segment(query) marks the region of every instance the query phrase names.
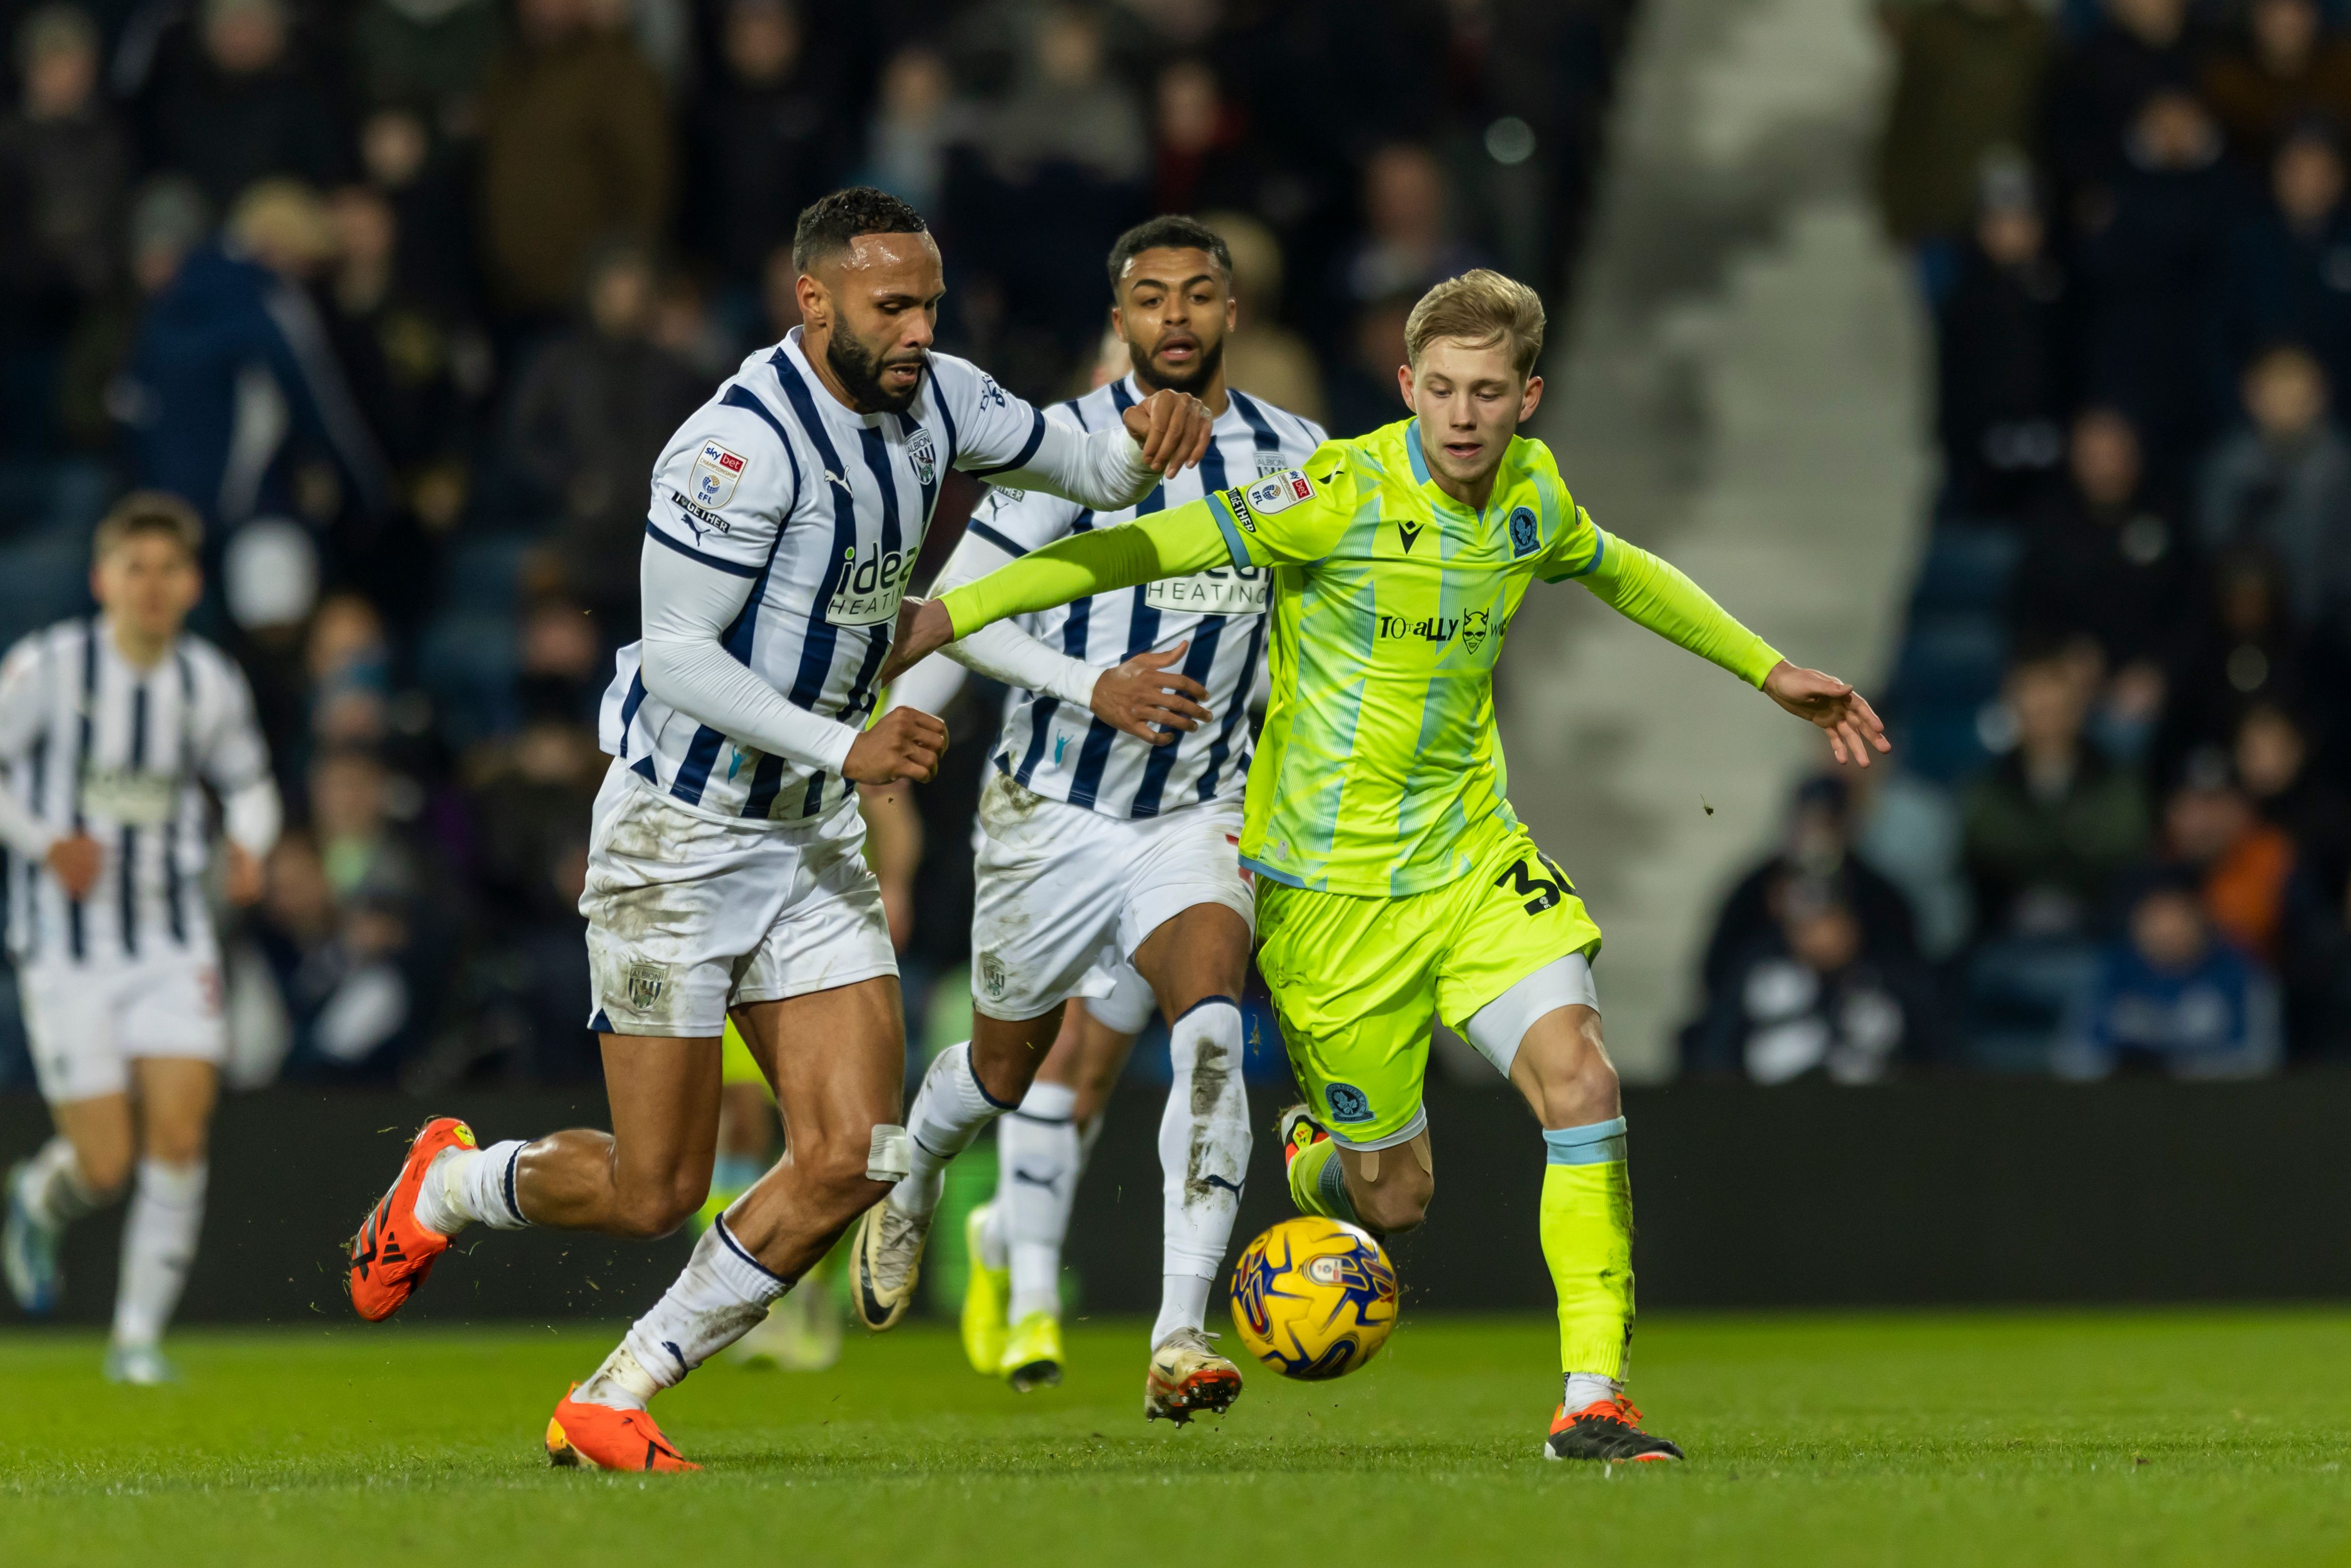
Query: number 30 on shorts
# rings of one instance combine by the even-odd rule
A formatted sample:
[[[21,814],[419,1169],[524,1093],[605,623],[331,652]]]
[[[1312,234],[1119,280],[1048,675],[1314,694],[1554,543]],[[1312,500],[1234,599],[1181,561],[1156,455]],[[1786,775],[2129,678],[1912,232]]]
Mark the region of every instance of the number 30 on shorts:
[[[1573,884],[1564,871],[1546,854],[1538,852],[1533,857],[1522,857],[1494,882],[1496,887],[1508,887],[1518,895],[1528,899],[1523,907],[1529,915],[1536,915],[1556,906],[1566,894],[1573,891]],[[1529,872],[1531,858],[1538,872],[1549,873],[1548,877]]]

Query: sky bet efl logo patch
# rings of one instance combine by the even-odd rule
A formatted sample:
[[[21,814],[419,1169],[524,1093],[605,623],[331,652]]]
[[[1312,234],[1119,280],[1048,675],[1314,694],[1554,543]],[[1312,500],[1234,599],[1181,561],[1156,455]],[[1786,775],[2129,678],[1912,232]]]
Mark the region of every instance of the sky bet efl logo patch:
[[[700,446],[691,475],[691,498],[701,507],[715,509],[723,508],[730,500],[747,464],[745,458],[714,441],[705,440]]]
[[[1315,492],[1311,483],[1301,470],[1293,468],[1266,477],[1249,486],[1244,494],[1249,508],[1260,516],[1276,514],[1314,496]]]

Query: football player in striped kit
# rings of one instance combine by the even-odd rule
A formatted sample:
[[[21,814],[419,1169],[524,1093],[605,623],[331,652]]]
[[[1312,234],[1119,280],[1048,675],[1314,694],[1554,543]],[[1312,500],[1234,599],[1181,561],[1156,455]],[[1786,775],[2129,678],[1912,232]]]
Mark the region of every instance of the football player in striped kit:
[[[641,1469],[684,1467],[645,1408],[653,1396],[741,1336],[911,1165],[903,1115],[904,1026],[894,957],[875,876],[864,859],[855,786],[933,777],[947,735],[934,716],[902,708],[868,727],[903,596],[947,468],[1068,495],[1085,506],[1123,507],[1200,459],[1211,423],[1199,401],[1170,390],[1092,434],[1049,420],[967,361],[931,350],[944,278],[940,254],[918,213],[881,191],[852,188],[803,212],[794,239],[802,328],[752,356],[679,431],[654,466],[643,561],[643,640],[623,651],[603,709],[602,743],[614,758],[595,808],[583,910],[612,1126],[476,1147],[470,1128],[449,1117],[430,1121],[350,1247],[353,1305],[371,1320],[397,1311],[462,1227],[548,1225],[650,1239],[673,1230],[701,1206],[712,1176],[720,1102],[722,1025],[731,1015],[785,1111],[787,1155],[708,1228],[680,1280],[550,1420],[546,1447],[556,1462]],[[966,1071],[958,1088],[979,1103],[1017,1101],[1027,1076],[981,1082]]]
[[[247,904],[261,893],[261,862],[278,833],[282,810],[245,677],[226,654],[181,628],[201,595],[201,526],[193,510],[173,496],[142,492],[127,497],[98,527],[91,582],[100,613],[61,622],[22,640],[0,664],[0,839],[9,850],[9,932],[34,1063],[57,1135],[11,1173],[0,1254],[12,1293],[30,1314],[50,1312],[59,1297],[58,1239],[69,1222],[131,1190],[106,1374],[111,1381],[152,1385],[172,1376],[159,1344],[191,1265],[204,1215],[208,1127],[225,1047],[219,951],[204,894],[210,830],[205,789],[223,802],[226,895]]]
[[[1248,972],[1254,901],[1237,851],[1251,742],[1246,706],[1263,664],[1270,573],[1227,566],[1070,604],[951,645],[947,656],[1014,688],[978,811],[972,1040],[942,1054],[932,1076],[950,1085],[967,1056],[990,1083],[1046,1058],[1070,998],[1082,997],[1093,1021],[1131,1039],[1156,1003],[1170,1021],[1173,1080],[1158,1136],[1164,1178],[1162,1304],[1150,1338],[1144,1414],[1178,1421],[1227,1407],[1240,1392],[1240,1371],[1209,1344],[1203,1314],[1228,1241],[1250,1151],[1240,998]],[[941,592],[1064,537],[1131,520],[1298,466],[1325,440],[1318,425],[1226,386],[1222,346],[1236,316],[1227,243],[1197,220],[1163,215],[1127,232],[1109,253],[1113,329],[1127,348],[1133,371],[1055,411],[1079,430],[1100,428],[1155,391],[1197,394],[1217,417],[1212,443],[1198,467],[1164,482],[1133,507],[1106,512],[1000,484],[983,503],[939,580]],[[967,1349],[1022,1390],[1060,1380],[1059,1257],[1081,1162],[1079,1036],[1071,1034],[1001,1125],[999,1197],[973,1222],[975,1300],[967,1304]],[[926,1228],[938,1186],[915,1174],[862,1224],[855,1262],[861,1284],[883,1275],[899,1289],[876,1313],[872,1290],[856,1293],[869,1328],[894,1322],[905,1291],[892,1254]],[[960,1148],[978,1128],[929,1078],[909,1118],[920,1149]],[[1009,1309],[990,1310],[998,1273],[1008,1272]]]

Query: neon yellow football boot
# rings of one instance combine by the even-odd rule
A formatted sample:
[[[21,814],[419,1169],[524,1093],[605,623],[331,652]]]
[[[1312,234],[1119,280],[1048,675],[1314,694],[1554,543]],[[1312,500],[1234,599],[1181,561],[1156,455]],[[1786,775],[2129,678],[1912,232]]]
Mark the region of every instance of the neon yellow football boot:
[[[983,1236],[993,1204],[984,1204],[972,1210],[966,1220],[966,1240],[969,1265],[961,1317],[962,1341],[972,1368],[983,1375],[994,1376],[1002,1374],[1008,1336],[1006,1313],[1009,1268],[988,1268],[984,1261]]]
[[[1041,1387],[1059,1385],[1062,1379],[1063,1349],[1061,1322],[1053,1313],[1040,1311],[1029,1313],[1011,1328],[998,1367],[1015,1392],[1025,1393]]]

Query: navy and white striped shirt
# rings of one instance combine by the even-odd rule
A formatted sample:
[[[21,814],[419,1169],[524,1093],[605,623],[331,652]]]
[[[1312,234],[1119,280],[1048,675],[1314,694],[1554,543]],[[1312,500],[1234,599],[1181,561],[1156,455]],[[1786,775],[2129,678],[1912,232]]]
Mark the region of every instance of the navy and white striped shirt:
[[[104,617],[63,622],[21,640],[0,664],[0,760],[6,766],[6,786],[31,815],[59,833],[88,832],[106,852],[99,878],[84,900],[69,901],[44,864],[12,855],[9,945],[21,961],[120,962],[162,951],[217,955],[202,887],[209,850],[204,784],[230,798],[268,779],[268,759],[246,678],[234,662],[209,642],[184,633],[156,665],[141,670],[121,656]]]
[[[1206,686],[1213,721],[1156,747],[1049,695],[1016,690],[1008,702],[995,765],[1037,793],[1118,817],[1147,818],[1186,804],[1242,793],[1251,748],[1246,710],[1265,651],[1271,572],[1224,568],[1079,601],[1018,622],[1030,635],[1090,665],[1111,668],[1139,653],[1190,644],[1179,669]],[[989,494],[969,525],[970,533],[1010,556],[1023,555],[1069,534],[1121,523],[1301,465],[1327,437],[1313,423],[1233,390],[1202,462],[1163,483],[1134,508],[1099,514],[1047,494],[998,488]],[[1056,407],[1051,413],[1092,431],[1115,420],[1143,395],[1131,376]]]
[[[654,469],[648,538],[717,570],[752,580],[751,594],[721,641],[730,653],[799,707],[856,727],[864,725],[878,697],[877,676],[895,631],[896,613],[932,516],[943,475],[956,466],[980,476],[1021,468],[1046,438],[1045,416],[965,360],[933,352],[916,402],[904,414],[855,413],[826,390],[804,353],[797,328],[777,347],[754,353],[670,442]],[[623,648],[603,706],[601,743],[656,788],[687,807],[728,816],[791,821],[817,817],[854,796],[841,777],[743,746],[649,694],[641,676],[641,645]]]

